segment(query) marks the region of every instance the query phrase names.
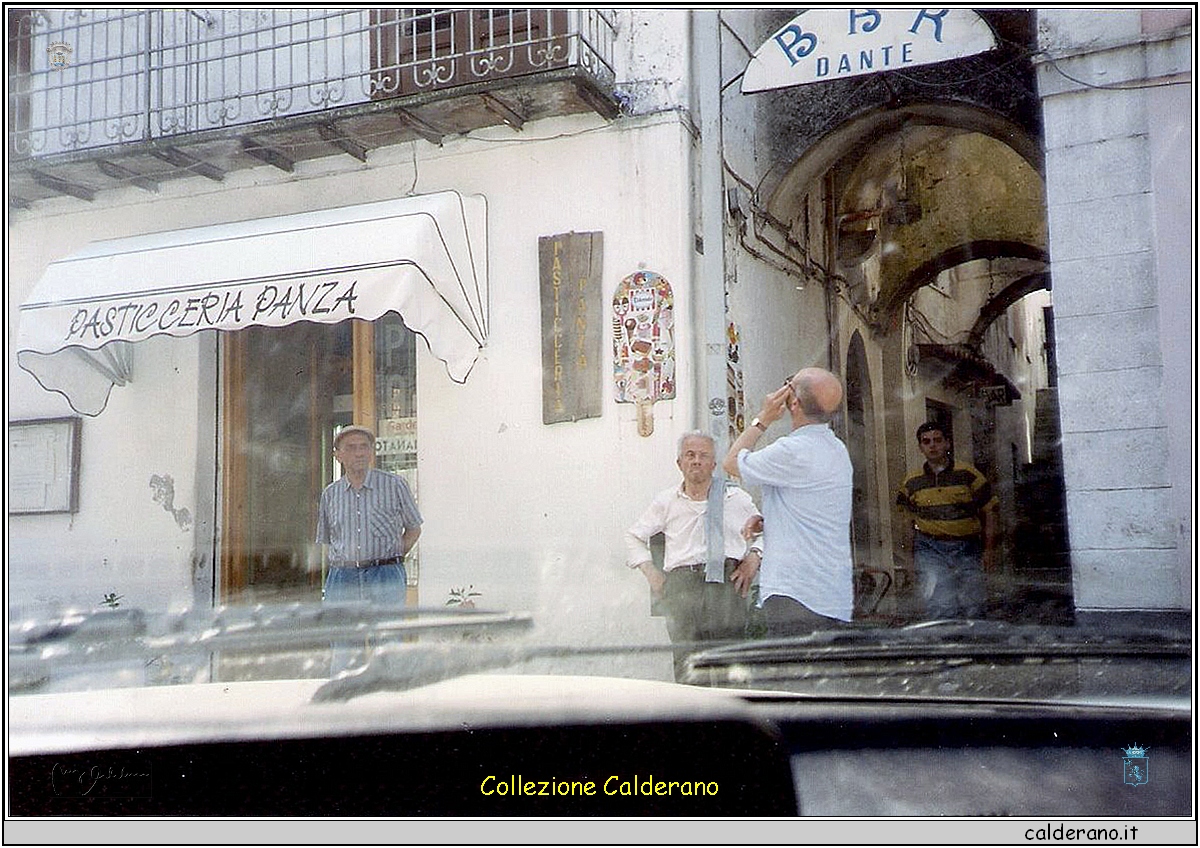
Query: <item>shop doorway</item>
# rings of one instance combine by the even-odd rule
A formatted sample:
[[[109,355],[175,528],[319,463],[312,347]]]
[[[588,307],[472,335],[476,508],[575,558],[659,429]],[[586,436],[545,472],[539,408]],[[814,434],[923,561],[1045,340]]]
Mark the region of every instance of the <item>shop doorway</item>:
[[[325,569],[321,549],[314,543],[319,492],[341,474],[332,454],[332,439],[339,427],[353,422],[370,424],[378,435],[376,467],[404,474],[416,494],[416,391],[415,336],[395,313],[371,322],[353,320],[331,325],[304,322],[281,328],[253,327],[224,335],[223,344],[220,489],[221,515],[219,603],[319,602]],[[414,558],[409,567],[410,596],[414,596],[420,568]]]

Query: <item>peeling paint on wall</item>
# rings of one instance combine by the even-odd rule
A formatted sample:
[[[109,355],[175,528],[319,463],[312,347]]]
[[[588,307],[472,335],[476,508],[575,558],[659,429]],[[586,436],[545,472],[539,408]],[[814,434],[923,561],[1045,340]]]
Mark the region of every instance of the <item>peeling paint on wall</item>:
[[[192,521],[190,513],[186,508],[175,509],[174,504],[175,491],[173,477],[169,475],[152,475],[149,485],[153,493],[153,501],[162,505],[165,511],[170,513],[181,530],[186,531],[190,529]]]

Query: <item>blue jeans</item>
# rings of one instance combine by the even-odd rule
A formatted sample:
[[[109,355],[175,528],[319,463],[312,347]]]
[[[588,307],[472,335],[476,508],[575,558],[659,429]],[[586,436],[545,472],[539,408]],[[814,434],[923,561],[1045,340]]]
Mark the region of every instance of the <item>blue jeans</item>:
[[[405,605],[407,581],[405,567],[401,564],[390,564],[364,568],[344,567],[333,567],[328,570],[324,590],[324,602],[341,604],[354,603],[370,603],[401,607]],[[331,677],[350,667],[363,664],[368,647],[367,640],[359,642],[337,642],[332,645]]]
[[[914,541],[914,563],[919,587],[925,603],[927,617],[931,619],[949,619],[978,618],[982,616],[986,599],[986,590],[982,568],[982,543],[976,538],[956,540],[936,538],[917,532]]]
[[[324,602],[331,603],[369,602],[403,607],[406,601],[406,572],[402,563],[363,568],[345,567],[333,567],[328,570],[324,590]]]

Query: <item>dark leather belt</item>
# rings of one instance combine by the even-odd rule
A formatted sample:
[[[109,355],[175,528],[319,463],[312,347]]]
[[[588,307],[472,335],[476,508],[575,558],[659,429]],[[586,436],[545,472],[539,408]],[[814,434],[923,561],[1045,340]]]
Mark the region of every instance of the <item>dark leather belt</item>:
[[[706,569],[706,564],[692,564],[676,566],[666,573],[681,572],[705,573]],[[740,561],[730,558],[726,558],[724,562],[725,568],[735,567]]]
[[[345,562],[335,563],[334,567],[363,569],[388,565],[399,565],[403,564],[404,558],[402,554],[394,557],[354,562]]]

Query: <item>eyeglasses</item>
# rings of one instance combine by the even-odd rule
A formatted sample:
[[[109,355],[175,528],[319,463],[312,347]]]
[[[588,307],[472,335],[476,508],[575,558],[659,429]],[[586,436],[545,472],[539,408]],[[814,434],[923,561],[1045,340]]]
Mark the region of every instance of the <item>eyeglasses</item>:
[[[792,374],[785,377],[783,383],[783,387],[788,388],[794,395],[795,391],[792,385]]]

